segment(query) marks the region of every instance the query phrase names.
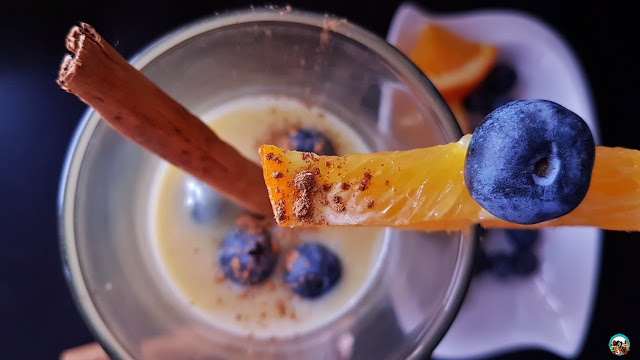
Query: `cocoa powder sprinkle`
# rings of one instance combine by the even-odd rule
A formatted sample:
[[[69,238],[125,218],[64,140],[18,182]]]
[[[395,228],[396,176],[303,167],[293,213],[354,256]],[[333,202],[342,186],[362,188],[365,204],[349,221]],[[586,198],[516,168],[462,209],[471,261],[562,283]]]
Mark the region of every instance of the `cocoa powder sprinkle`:
[[[314,190],[315,186],[315,178],[311,172],[305,171],[306,172],[301,172],[295,175],[294,180],[294,185],[296,189],[302,192],[310,192]]]
[[[276,208],[275,209],[275,218],[278,223],[282,223],[286,221],[287,220],[286,211],[286,207],[283,199],[280,199],[277,204]]]
[[[274,171],[271,175],[272,178],[274,178],[278,179],[283,177],[283,174],[282,173],[278,171]]]
[[[346,208],[343,202],[343,200],[341,196],[337,196],[337,195],[333,197],[334,206],[336,211],[340,213],[341,213],[345,212]]]
[[[361,182],[359,185],[359,190],[362,191],[366,190],[372,177],[371,173],[369,171],[365,172],[365,173]]]
[[[372,209],[374,206],[374,200],[368,200],[366,206],[367,204],[367,208],[369,209]]]
[[[214,276],[214,280],[217,284],[218,283],[224,282],[226,277],[225,276],[223,273],[218,273]]]
[[[294,185],[299,193],[297,198],[294,203],[293,211],[297,220],[302,220],[311,219],[313,210],[312,205],[312,196],[317,189],[316,186],[316,180],[313,174],[308,171],[297,173],[294,179]]]
[[[297,199],[294,204],[294,208],[293,210],[297,220],[304,220],[308,219],[312,217],[312,208],[311,201],[309,197],[305,196]]]
[[[276,306],[278,313],[281,317],[285,317],[287,312],[287,308],[285,303],[281,300],[280,300],[276,302]]]

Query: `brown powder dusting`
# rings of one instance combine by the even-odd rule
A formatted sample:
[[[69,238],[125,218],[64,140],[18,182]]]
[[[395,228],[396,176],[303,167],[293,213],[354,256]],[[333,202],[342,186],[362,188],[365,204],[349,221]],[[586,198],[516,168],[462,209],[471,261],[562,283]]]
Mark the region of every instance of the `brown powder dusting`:
[[[362,191],[366,190],[372,177],[371,173],[368,170],[366,173],[365,171],[363,178],[360,183],[359,186],[359,190]]]
[[[341,189],[344,190],[348,190],[350,188],[350,184],[345,182],[344,181],[341,185]]]
[[[316,160],[313,153],[305,152],[303,152],[301,156],[304,161],[308,163],[309,163],[314,160]]]
[[[310,192],[314,190],[316,183],[315,178],[311,172],[305,171],[306,172],[301,172],[297,174],[294,178],[294,185],[296,189],[302,192]]]
[[[306,220],[311,218],[313,214],[312,200],[311,196],[317,191],[316,184],[316,180],[314,176],[311,172],[299,172],[294,178],[294,186],[299,192],[298,196],[294,203],[293,211],[297,220]]]
[[[254,294],[247,289],[243,289],[238,295],[238,298],[242,299],[246,299],[253,298],[254,296]]]
[[[297,220],[304,220],[308,219],[312,217],[312,205],[311,201],[309,197],[301,197],[294,202],[294,206],[293,210]]]
[[[265,283],[264,287],[267,291],[271,292],[275,291],[276,287],[274,283],[271,281],[269,281]]]
[[[331,188],[331,184],[328,184],[326,183],[322,185],[322,189],[323,191],[328,192]]]
[[[246,214],[240,216],[236,218],[236,225],[244,229],[251,234],[265,234],[269,232],[271,228],[271,223],[270,219],[256,217],[251,215]]]
[[[276,308],[279,316],[281,317],[285,317],[287,313],[287,309],[286,305],[283,300],[278,300],[276,303]]]
[[[275,155],[273,154],[275,153],[271,152],[265,155],[265,160],[267,160],[268,161],[273,159]]]
[[[368,200],[366,205],[368,209],[372,209],[374,206],[374,200],[370,199],[371,200]]]
[[[313,174],[319,176],[321,173],[319,168],[317,167],[313,169]]]
[[[388,186],[390,185],[390,181],[388,180],[389,179],[385,180],[385,185]]]
[[[276,208],[275,209],[275,218],[278,223],[282,223],[286,221],[288,219],[286,215],[286,207],[283,199],[280,199],[277,204]]]
[[[271,175],[272,178],[274,178],[278,179],[283,177],[283,174],[282,173],[278,171],[274,171]]]
[[[320,34],[319,47],[318,52],[324,52],[325,48],[329,43],[330,36],[329,33],[331,31],[335,32],[341,25],[347,23],[347,19],[339,19],[337,20],[325,20]]]
[[[337,195],[333,197],[333,199],[334,207],[337,212],[341,213],[345,212],[346,208],[343,202],[343,200],[341,196],[337,196]]]
[[[332,165],[330,161],[326,161],[325,164],[325,166],[329,168],[330,166],[331,168],[331,164]]]

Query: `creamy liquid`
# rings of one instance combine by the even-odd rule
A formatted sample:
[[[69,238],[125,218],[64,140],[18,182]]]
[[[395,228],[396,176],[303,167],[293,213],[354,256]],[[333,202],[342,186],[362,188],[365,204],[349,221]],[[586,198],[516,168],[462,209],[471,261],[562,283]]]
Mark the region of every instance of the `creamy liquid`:
[[[184,205],[185,199],[184,186],[190,176],[172,166],[166,165],[159,170],[152,194],[153,213],[150,226],[157,257],[165,275],[187,307],[200,315],[217,328],[243,336],[278,338],[304,333],[334,320],[357,303],[371,284],[386,247],[383,229],[347,228],[321,229],[300,231],[286,228],[277,228],[273,236],[282,249],[278,266],[268,282],[257,286],[241,287],[221,278],[219,268],[217,253],[221,240],[234,225],[233,220],[239,210],[225,201],[221,206],[219,215],[213,224],[198,224],[191,219]],[[331,139],[338,154],[370,151],[355,132],[331,115],[288,98],[272,97],[252,97],[231,102],[217,108],[203,118],[222,139],[231,144],[247,158],[259,164],[258,145],[269,142],[275,132],[285,131],[295,125],[320,130]],[[306,300],[296,296],[284,285],[282,264],[286,250],[294,247],[297,242],[316,241],[324,244],[336,252],[342,262],[343,272],[340,282],[328,293],[318,299]]]

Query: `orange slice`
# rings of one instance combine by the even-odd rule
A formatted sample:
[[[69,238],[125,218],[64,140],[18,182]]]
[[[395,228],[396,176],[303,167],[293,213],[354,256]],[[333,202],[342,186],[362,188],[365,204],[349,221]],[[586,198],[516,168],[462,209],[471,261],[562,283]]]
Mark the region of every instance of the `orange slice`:
[[[413,50],[408,57],[419,67],[432,82],[436,88],[448,102],[463,99],[486,77],[495,64],[497,57],[497,47],[491,44],[481,43],[470,41],[449,31],[442,27],[435,25],[427,25],[422,31]]]
[[[459,142],[415,150],[339,156],[318,156],[314,154],[283,150],[271,145],[263,145],[260,150],[263,173],[276,219],[280,225],[289,226],[324,225],[352,225],[385,226],[423,230],[464,230],[477,223],[489,228],[573,226],[591,226],[611,230],[640,231],[640,151],[621,148],[598,147],[589,191],[580,205],[570,213],[549,221],[532,225],[519,225],[500,220],[486,211],[471,198],[464,183],[463,171],[466,152],[471,135],[466,135]]]

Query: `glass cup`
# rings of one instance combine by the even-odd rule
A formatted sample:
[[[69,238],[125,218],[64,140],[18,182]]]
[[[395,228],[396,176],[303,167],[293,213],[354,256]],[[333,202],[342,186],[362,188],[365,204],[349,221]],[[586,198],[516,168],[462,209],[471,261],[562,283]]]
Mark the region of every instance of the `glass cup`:
[[[453,321],[468,287],[475,244],[473,232],[425,233],[387,229],[384,258],[378,265],[374,285],[339,318],[307,333],[291,338],[265,340],[236,336],[212,326],[175,299],[175,288],[162,276],[153,260],[148,223],[152,204],[149,195],[154,172],[164,161],[122,137],[108,126],[93,109],[87,109],[70,145],[60,185],[58,210],[64,270],[77,305],[96,338],[112,357],[126,359],[219,359],[242,358],[276,359],[419,358],[431,353]],[[347,21],[315,13],[266,9],[238,11],[204,19],[182,27],[154,42],[131,60],[133,65],[198,117],[226,101],[250,95],[277,94],[295,98],[332,113],[357,132],[374,151],[424,147],[458,140],[462,133],[448,107],[425,76],[400,52],[378,37]]]

